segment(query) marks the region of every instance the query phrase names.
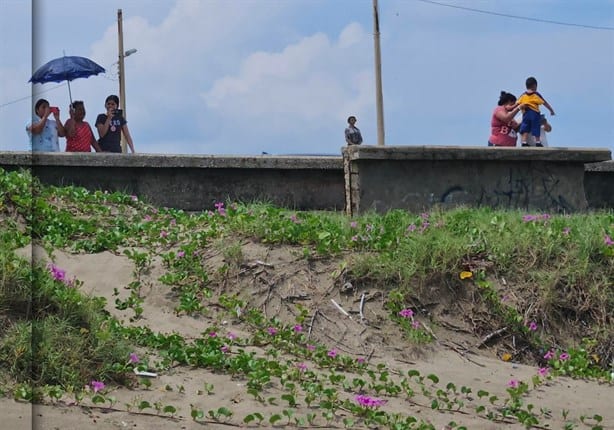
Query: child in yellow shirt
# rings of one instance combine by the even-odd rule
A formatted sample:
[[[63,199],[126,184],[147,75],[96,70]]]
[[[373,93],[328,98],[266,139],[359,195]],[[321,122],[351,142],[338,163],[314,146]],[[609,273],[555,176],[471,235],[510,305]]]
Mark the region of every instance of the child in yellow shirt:
[[[543,104],[550,112],[554,117],[555,113],[549,104],[541,95],[537,90],[537,81],[533,76],[526,79],[526,87],[527,91],[520,96],[517,102],[517,106],[521,106],[523,110],[522,122],[520,126],[521,140],[522,147],[528,147],[529,145],[527,141],[529,133],[535,138],[535,146],[542,147],[540,138],[541,118],[539,106]]]

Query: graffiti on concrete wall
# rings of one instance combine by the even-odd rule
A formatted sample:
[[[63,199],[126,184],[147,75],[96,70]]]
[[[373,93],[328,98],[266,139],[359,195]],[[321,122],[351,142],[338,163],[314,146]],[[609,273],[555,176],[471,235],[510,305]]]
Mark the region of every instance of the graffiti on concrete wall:
[[[560,177],[550,172],[541,172],[537,175],[523,174],[518,172],[513,169],[509,169],[508,173],[505,177],[500,177],[492,183],[481,183],[478,189],[469,189],[461,184],[448,187],[441,195],[439,199],[430,199],[445,205],[456,205],[463,204],[511,209],[516,208],[526,208],[537,207],[559,212],[568,212],[580,209],[570,202],[571,196],[565,196],[564,188],[561,183]],[[583,184],[578,183],[578,193],[583,195]]]

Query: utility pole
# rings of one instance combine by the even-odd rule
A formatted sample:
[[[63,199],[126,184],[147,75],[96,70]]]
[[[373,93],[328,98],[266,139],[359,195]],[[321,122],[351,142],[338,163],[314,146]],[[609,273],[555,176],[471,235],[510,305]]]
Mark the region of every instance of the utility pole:
[[[376,94],[377,126],[378,133],[377,146],[385,146],[384,118],[383,107],[383,93],[382,89],[381,66],[380,34],[379,27],[379,23],[378,0],[373,0],[373,10],[374,32],[374,46],[375,68]]]
[[[124,57],[125,57],[123,45],[122,9],[118,9],[117,13],[118,27],[118,66],[119,88],[120,109],[122,109],[124,118],[126,118],[125,82],[124,63]],[[127,152],[127,145],[123,135],[120,130],[122,154]]]

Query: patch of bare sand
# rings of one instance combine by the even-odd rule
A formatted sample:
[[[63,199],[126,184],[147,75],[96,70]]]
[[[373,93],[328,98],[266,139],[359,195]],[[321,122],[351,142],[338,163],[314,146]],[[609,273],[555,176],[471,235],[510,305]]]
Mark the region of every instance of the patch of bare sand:
[[[385,291],[364,287],[357,289],[337,285],[341,259],[308,261],[300,257],[300,250],[292,247],[270,247],[247,242],[242,249],[242,263],[222,276],[213,276],[211,304],[223,293],[237,293],[251,305],[260,308],[269,317],[276,317],[287,324],[293,324],[297,315],[296,303],[308,309],[309,339],[354,357],[368,357],[371,364],[384,363],[391,369],[392,377],[399,380],[412,368],[424,375],[436,374],[440,381],[437,387],[442,388],[449,382],[473,389],[461,412],[437,412],[430,408],[430,399],[418,394],[410,400],[399,397],[378,396],[388,400],[383,409],[390,412],[399,412],[429,421],[438,429],[453,421],[473,429],[525,428],[517,423],[494,423],[474,412],[478,404],[489,404],[486,400],[478,401],[476,393],[482,389],[504,400],[508,381],[515,378],[530,383],[538,368],[499,360],[491,350],[475,348],[474,353],[460,354],[454,344],[478,345],[481,340],[464,332],[445,330],[443,325],[432,324],[437,340],[432,345],[409,345],[396,326],[389,323],[384,305]],[[71,405],[69,400],[53,405],[34,405],[31,428],[44,429],[189,429],[242,427],[242,418],[255,411],[270,416],[288,406],[278,399],[277,406],[259,402],[246,392],[245,380],[183,366],[170,369],[153,378],[151,388],[114,388],[109,394],[118,399],[113,409]],[[250,329],[215,306],[210,306],[204,316],[194,317],[176,314],[177,298],[169,287],[158,282],[159,276],[164,273],[160,259],[156,258],[143,277],[144,317],[134,323],[165,333],[175,332],[189,338],[197,338],[210,325],[222,326],[225,330],[247,337]],[[540,417],[540,424],[562,429],[564,410],[577,423],[580,416],[603,415],[605,428],[613,428],[614,412],[611,408],[612,386],[593,382],[559,377],[531,390],[523,403],[550,410],[550,418]],[[129,325],[133,312],[115,310],[113,290],[117,287],[121,297],[127,293],[125,288],[134,278],[134,266],[127,257],[107,252],[89,255],[76,255],[55,250],[54,260],[57,265],[83,282],[83,292],[106,298],[108,311]],[[28,406],[4,398],[0,403],[0,413],[14,429],[27,428]],[[224,425],[208,419],[196,424],[190,417],[191,405],[206,412],[224,406],[233,411],[233,417]],[[126,404],[134,405],[142,400],[176,407],[178,411],[174,417],[159,416],[150,408],[142,414],[126,412]],[[316,412],[321,428],[343,428],[340,419],[329,427],[316,410],[310,409],[299,395],[295,416]],[[210,273],[221,273],[217,269],[226,263],[220,252],[208,251],[205,257]],[[264,398],[279,397],[285,392],[276,381],[260,393]],[[449,326],[462,327],[464,322],[447,314]],[[214,385],[213,393],[206,394],[204,383]],[[340,391],[340,396],[352,399],[353,393]],[[365,298],[361,317],[360,301],[364,292]],[[333,300],[351,316],[344,316]],[[251,348],[260,355],[267,353],[260,348]],[[279,359],[293,361],[294,357],[282,355]],[[317,370],[314,363],[307,361],[308,368]],[[336,413],[341,418],[348,414],[341,410]]]

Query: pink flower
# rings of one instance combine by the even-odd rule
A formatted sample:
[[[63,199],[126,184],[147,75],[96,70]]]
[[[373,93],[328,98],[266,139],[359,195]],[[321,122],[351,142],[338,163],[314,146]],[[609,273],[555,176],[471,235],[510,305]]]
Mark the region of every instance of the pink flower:
[[[606,246],[610,246],[614,245],[614,241],[609,235],[605,235],[604,240],[604,242]]]
[[[429,213],[421,213],[421,215],[420,215],[423,220],[426,221],[429,219],[430,215]]]
[[[131,199],[133,202],[137,202],[138,201],[138,197],[135,195],[131,195]]]
[[[220,349],[223,353],[227,353],[230,352],[230,348],[226,345],[223,345]]]
[[[559,355],[559,360],[564,361],[568,360],[570,358],[569,354],[564,352]]]
[[[214,205],[217,211],[220,216],[226,216],[226,211],[224,207],[224,203],[222,202],[218,202],[214,204]]]
[[[543,357],[544,359],[549,360],[553,358],[554,358],[555,355],[553,350],[549,350]]]
[[[415,231],[417,227],[416,226],[416,225],[412,223],[413,224],[411,224],[407,227],[407,231],[411,232]]]
[[[543,367],[538,369],[538,374],[543,377],[545,377],[547,376],[549,372],[549,368],[547,367]]]
[[[267,330],[268,334],[272,336],[275,336],[277,333],[277,329],[273,327],[269,327]]]
[[[412,328],[417,330],[418,329],[420,328],[421,324],[419,321],[415,320],[412,323]]]
[[[215,332],[211,332],[207,335],[209,335],[209,337],[213,338],[217,337],[217,333]]]
[[[571,228],[569,227],[565,227],[562,232],[566,236],[570,234]]]
[[[92,380],[90,383],[91,388],[92,388],[95,393],[105,388],[105,384],[104,383],[100,381]]]
[[[536,323],[533,321],[531,321],[528,325],[529,330],[532,331],[536,331],[538,327]]]
[[[512,379],[508,382],[507,386],[511,388],[518,388],[520,383],[519,382],[517,379]]]
[[[527,214],[523,216],[522,219],[525,222],[530,222],[534,221],[538,219],[538,217],[533,215]]]
[[[365,358],[363,357],[358,357],[356,360],[357,363],[360,364],[364,364],[365,362]]]
[[[307,365],[304,363],[297,363],[296,365],[297,369],[301,372],[305,372],[307,369]]]
[[[129,354],[129,360],[128,358],[129,363],[134,364],[139,362],[139,359],[136,353],[135,354],[134,352]]]
[[[48,267],[53,278],[62,282],[66,282],[67,281],[66,277],[66,273],[65,270],[61,269],[57,266],[54,264],[50,264]]]
[[[160,231],[160,237],[162,238],[166,238],[168,236],[168,232],[164,230]]]
[[[297,218],[296,214],[293,214],[290,216],[290,220],[295,224],[299,224],[302,222]]]
[[[352,229],[356,229],[358,225],[356,221],[352,221],[350,224],[350,226]]]
[[[397,314],[400,316],[406,318],[413,318],[414,312],[409,308],[407,308],[402,310]]]
[[[369,408],[371,407],[375,408],[384,405],[388,401],[381,399],[372,397],[365,395],[356,395],[355,398],[356,402],[361,406]]]
[[[359,236],[355,235],[351,237],[351,241],[353,242],[357,242],[358,241],[358,237]]]
[[[307,344],[306,347],[306,349],[310,351],[314,351],[315,349],[315,345],[309,344]]]
[[[237,339],[235,338],[237,337],[234,333],[230,332],[227,334],[227,338],[231,340]]]
[[[153,218],[149,215],[145,215],[144,220],[145,221],[151,221],[152,219]]]
[[[337,357],[338,353],[336,350],[337,349],[332,349],[327,352],[328,357],[333,358]]]
[[[171,219],[171,221],[169,223],[170,226],[174,226],[176,225],[176,221],[175,219]]]
[[[185,256],[185,252],[183,251],[178,251],[177,253],[177,257],[180,258],[184,257]]]
[[[303,330],[302,326],[298,324],[294,326],[293,329],[296,332],[302,332]]]

